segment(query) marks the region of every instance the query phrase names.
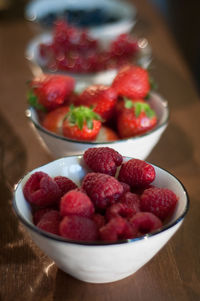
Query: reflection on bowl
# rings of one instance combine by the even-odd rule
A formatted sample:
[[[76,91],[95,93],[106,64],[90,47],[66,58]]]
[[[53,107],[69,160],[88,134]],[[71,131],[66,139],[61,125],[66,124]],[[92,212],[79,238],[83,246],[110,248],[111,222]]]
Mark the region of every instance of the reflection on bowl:
[[[55,1],[49,0],[34,0],[28,4],[25,10],[25,18],[32,23],[36,24],[42,30],[51,29],[52,23],[59,18],[67,19],[68,23],[81,27],[87,28],[92,36],[92,37],[100,39],[112,39],[123,33],[128,33],[133,27],[136,21],[136,8],[124,1],[104,0],[99,1],[95,0],[86,0],[82,1],[78,0],[59,0]]]
[[[156,113],[158,120],[156,127],[150,131],[142,135],[136,137],[114,141],[106,142],[105,141],[91,142],[75,141],[51,132],[47,130],[41,126],[37,112],[34,108],[30,108],[25,112],[31,121],[34,125],[37,132],[45,143],[55,158],[71,155],[83,154],[85,150],[91,147],[96,147],[107,146],[112,148],[116,150],[121,154],[125,156],[133,157],[141,159],[145,159],[150,153],[159,140],[161,136],[166,128],[168,123],[169,111],[167,102],[163,100],[161,96],[153,92],[149,100],[149,104]]]
[[[134,273],[152,258],[161,249],[180,227],[187,212],[189,205],[189,200],[185,189],[178,179],[171,174],[161,168],[154,166],[156,174],[156,178],[152,184],[158,187],[164,187],[170,189],[177,195],[179,200],[176,210],[168,223],[159,230],[138,238],[124,240],[111,243],[94,242],[92,243],[73,241],[68,240],[56,235],[51,234],[39,229],[33,224],[31,210],[29,205],[26,201],[23,194],[23,187],[30,175],[37,171],[44,171],[52,177],[60,175],[68,177],[78,184],[85,175],[87,171],[83,162],[82,156],[73,156],[59,159],[48,164],[40,167],[32,171],[23,178],[16,186],[13,203],[16,214],[29,233],[34,242],[51,258],[55,261],[56,265],[61,269],[74,277],[83,281],[97,283],[113,282],[124,278]],[[124,158],[125,161],[131,158]]]

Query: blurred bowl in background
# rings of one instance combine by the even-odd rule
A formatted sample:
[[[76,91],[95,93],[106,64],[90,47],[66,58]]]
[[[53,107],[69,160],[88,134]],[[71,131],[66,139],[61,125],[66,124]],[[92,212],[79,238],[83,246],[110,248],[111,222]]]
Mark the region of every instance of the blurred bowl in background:
[[[131,31],[136,21],[136,8],[132,5],[124,1],[114,0],[59,0],[36,0],[29,2],[25,9],[25,18],[32,23],[38,26],[41,31],[47,30],[51,30],[53,24],[56,20],[61,18],[67,20],[68,23],[84,28],[88,29],[93,38],[104,39],[112,39],[122,33],[127,33]]]
[[[73,73],[69,71],[58,70],[50,69],[46,66],[47,63],[45,59],[41,57],[40,52],[40,44],[50,44],[52,41],[52,33],[44,33],[37,36],[30,41],[27,47],[25,52],[25,56],[29,63],[33,76],[38,76],[42,73],[51,73],[68,74],[73,77],[79,82],[86,83],[87,85],[92,84],[101,84],[110,85],[112,82],[118,71],[116,68],[113,68],[91,73]],[[150,64],[152,60],[152,53],[151,48],[146,38],[139,38],[141,39],[134,38],[136,42],[138,50],[133,59],[133,63],[140,65],[144,68],[147,68]],[[100,39],[99,44],[105,49],[109,46],[110,42],[106,42]]]

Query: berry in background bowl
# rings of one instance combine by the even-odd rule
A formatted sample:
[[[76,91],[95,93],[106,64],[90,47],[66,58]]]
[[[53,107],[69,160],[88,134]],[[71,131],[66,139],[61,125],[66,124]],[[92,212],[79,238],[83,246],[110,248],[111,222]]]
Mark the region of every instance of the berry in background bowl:
[[[118,69],[127,64],[135,62],[145,67],[149,65],[151,58],[150,49],[148,43],[145,39],[137,39],[128,34],[121,34],[111,41],[102,40],[98,38],[94,38],[86,31],[70,25],[62,20],[55,23],[52,33],[45,33],[33,39],[29,44],[26,51],[26,57],[29,61],[34,75],[36,75],[43,70],[43,72],[54,73],[62,73],[69,74],[77,79],[77,80],[85,82],[110,84],[116,74]]]
[[[16,214],[29,233],[34,242],[52,259],[59,268],[76,278],[86,282],[103,283],[116,281],[133,274],[153,257],[168,241],[180,227],[189,208],[189,201],[186,190],[176,177],[159,167],[138,159],[123,157],[113,149],[107,147],[88,149],[83,156],[75,156],[62,158],[35,169],[26,175],[16,186],[14,194],[13,204]]]
[[[128,33],[133,27],[136,21],[136,8],[124,1],[104,0],[100,1],[94,0],[74,1],[76,0],[59,0],[55,1],[45,0],[30,1],[25,10],[25,18],[37,27],[42,31],[51,30],[55,21],[61,18],[66,21],[71,25],[81,28],[87,29],[94,38],[108,39],[112,39],[123,33]]]
[[[163,100],[161,96],[151,91],[150,78],[147,70],[138,66],[132,65],[121,69],[110,86],[100,85],[91,85],[81,89],[72,77],[60,75],[44,75],[41,77],[35,78],[30,82],[29,101],[30,107],[26,112],[40,135],[53,155],[56,157],[62,157],[66,155],[74,155],[82,153],[88,148],[98,146],[108,146],[115,149],[125,156],[132,156],[141,159],[145,159],[159,140],[167,125],[169,112],[167,102]]]

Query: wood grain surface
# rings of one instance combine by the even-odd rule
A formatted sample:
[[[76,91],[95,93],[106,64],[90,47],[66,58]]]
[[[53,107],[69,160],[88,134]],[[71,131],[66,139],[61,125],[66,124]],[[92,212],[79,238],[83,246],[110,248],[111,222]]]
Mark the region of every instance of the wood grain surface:
[[[11,203],[12,197],[12,187],[24,173],[53,159],[37,135],[24,113],[27,107],[26,98],[26,82],[32,75],[24,54],[28,42],[36,34],[22,17],[0,20],[0,180],[1,198],[0,221],[1,225],[0,236],[0,300],[5,301],[15,300],[24,301],[53,301],[75,300],[88,301],[130,301],[134,300],[141,301],[151,300],[174,301],[200,300],[200,236],[199,232],[200,220],[200,101],[196,91],[186,64],[182,58],[160,15],[146,0],[135,0],[131,2],[138,8],[138,22],[133,32],[139,36],[147,38],[152,48],[154,58],[151,67],[151,71],[158,84],[158,91],[168,100],[170,109],[170,117],[169,126],[159,142],[150,155],[147,160],[168,170],[179,178],[187,189],[190,199],[190,210],[181,228],[164,248],[149,262],[132,276],[117,282],[106,284],[90,284],[79,281],[66,274],[57,268],[54,263],[39,250],[30,239],[14,214]]]

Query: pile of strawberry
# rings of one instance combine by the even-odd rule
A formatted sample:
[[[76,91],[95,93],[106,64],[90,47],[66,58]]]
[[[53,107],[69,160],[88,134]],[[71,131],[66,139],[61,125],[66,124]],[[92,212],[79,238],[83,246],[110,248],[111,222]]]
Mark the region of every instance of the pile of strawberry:
[[[123,157],[116,151],[107,147],[100,148],[90,148],[84,154],[83,159],[89,170],[89,171],[84,177],[79,188],[70,178],[59,176],[53,178],[43,172],[36,172],[32,174],[25,184],[23,190],[25,198],[31,205],[33,209],[33,221],[36,226],[43,230],[63,237],[69,239],[81,241],[104,241],[113,242],[124,239],[136,238],[161,228],[167,219],[171,217],[177,205],[178,199],[174,192],[166,188],[161,188],[155,187],[152,183],[156,176],[154,167],[144,161],[137,159],[131,159],[127,162],[123,162]]]
[[[34,78],[30,83],[29,103],[38,110],[44,112],[41,121],[42,126],[48,130],[65,136],[65,137],[76,140],[94,141],[99,139],[99,136],[103,136],[103,141],[115,140],[132,137],[142,134],[154,128],[157,123],[157,117],[154,110],[150,106],[147,99],[151,89],[150,78],[148,71],[141,67],[134,65],[128,65],[120,70],[110,86],[102,85],[90,85],[79,94],[75,92],[75,79],[69,76],[44,74],[39,78]]]
[[[118,68],[134,60],[139,51],[138,42],[128,34],[123,34],[116,38],[116,40],[112,41],[108,49],[103,49],[98,40],[91,37],[87,31],[68,24],[64,21],[57,21],[54,25],[51,43],[43,43],[39,45],[39,50],[40,56],[44,59],[46,67],[51,70],[61,70],[76,73],[86,73],[97,72],[109,69]]]

